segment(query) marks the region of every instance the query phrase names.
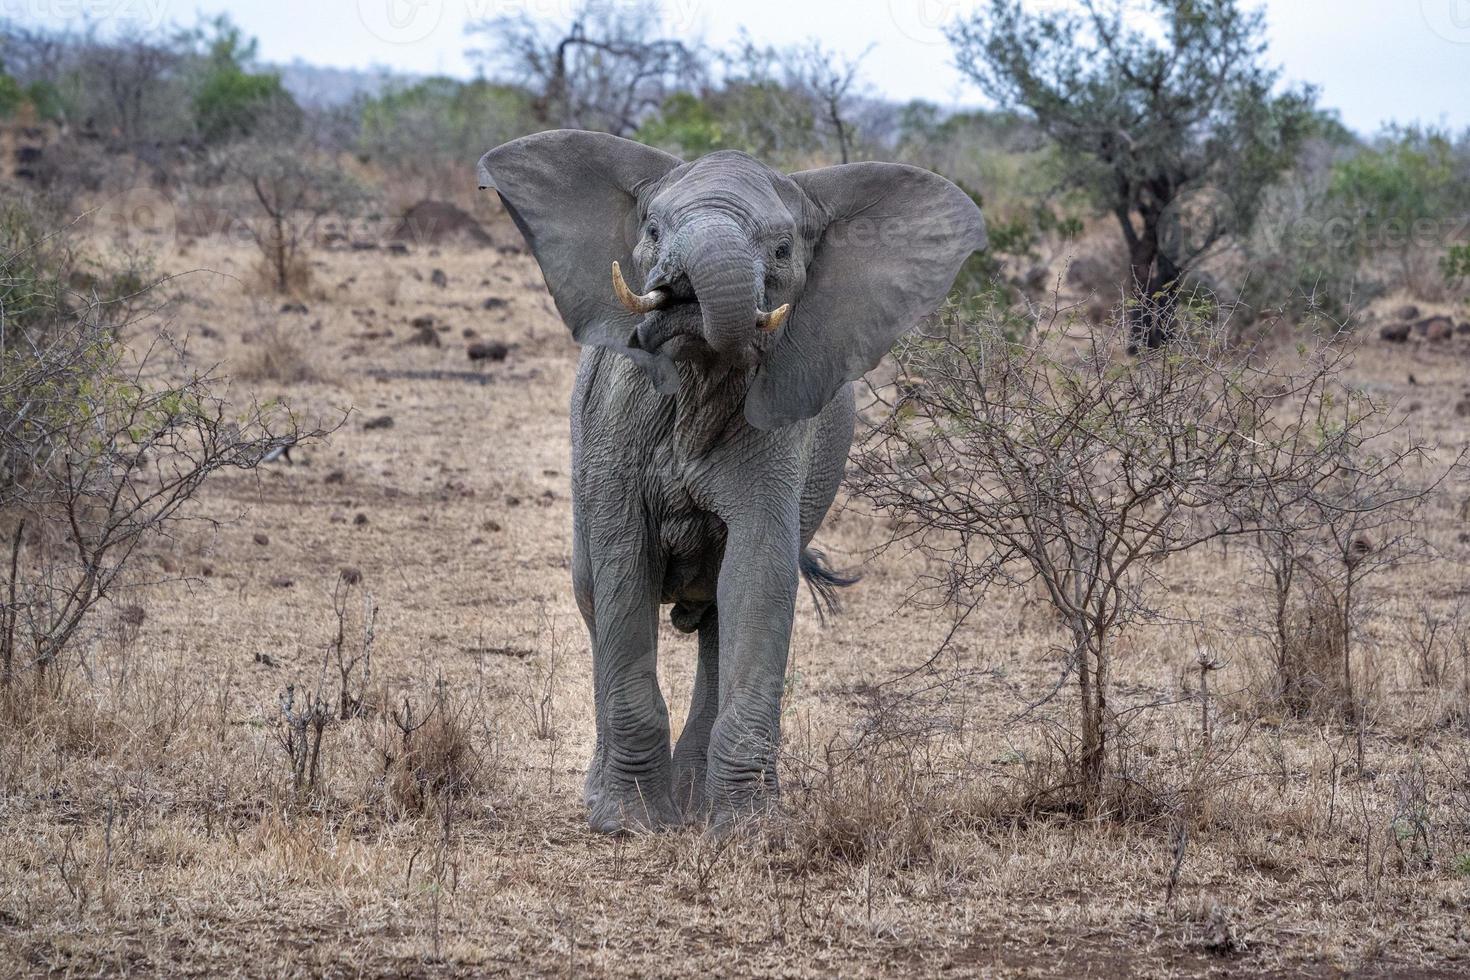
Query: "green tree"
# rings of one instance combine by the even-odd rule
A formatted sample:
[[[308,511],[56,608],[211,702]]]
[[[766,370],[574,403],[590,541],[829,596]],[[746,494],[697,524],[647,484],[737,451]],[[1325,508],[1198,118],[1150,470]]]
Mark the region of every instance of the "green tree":
[[[1265,64],[1262,13],[1242,10],[1236,0],[1145,0],[1141,5],[1117,0],[1081,0],[1080,10],[1028,12],[1018,0],[991,0],[986,7],[949,30],[960,69],[1004,107],[1026,110],[1058,147],[1068,181],[1089,191],[1102,209],[1116,217],[1128,251],[1134,297],[1129,320],[1134,341],[1158,346],[1171,332],[1182,277],[1222,240],[1247,233],[1257,216],[1265,189],[1292,163],[1313,122],[1314,89],[1275,90],[1279,72]],[[1154,23],[1141,26],[1131,11],[1143,6]]]
[[[641,142],[666,149],[686,159],[693,159],[721,149],[734,148],[726,136],[726,129],[715,106],[707,99],[685,92],[677,92],[666,99],[658,113],[641,125],[635,137]]]
[[[275,130],[294,129],[300,122],[300,110],[275,73],[253,71],[259,47],[257,40],[248,36],[224,14],[181,35],[179,44],[194,48],[200,54],[202,69],[193,97],[194,116],[200,137],[210,143],[224,142],[253,135],[269,120]]]

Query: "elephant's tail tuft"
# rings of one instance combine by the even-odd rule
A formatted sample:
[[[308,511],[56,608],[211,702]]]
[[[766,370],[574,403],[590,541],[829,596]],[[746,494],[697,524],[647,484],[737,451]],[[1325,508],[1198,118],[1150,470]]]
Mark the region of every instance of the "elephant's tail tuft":
[[[825,554],[816,548],[804,548],[801,552],[799,562],[800,571],[810,590],[820,619],[824,622],[828,613],[835,614],[840,611],[840,603],[837,593],[837,589],[853,585],[860,580],[860,575],[845,576],[832,569],[827,563]]]

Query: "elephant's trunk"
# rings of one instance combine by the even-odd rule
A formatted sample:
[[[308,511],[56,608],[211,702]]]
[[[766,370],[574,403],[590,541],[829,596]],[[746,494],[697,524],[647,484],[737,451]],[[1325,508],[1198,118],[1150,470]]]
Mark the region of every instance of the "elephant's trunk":
[[[764,271],[744,229],[731,218],[707,217],[689,230],[685,266],[689,280],[702,311],[704,337],[707,344],[721,355],[739,355],[753,343],[757,332]]]

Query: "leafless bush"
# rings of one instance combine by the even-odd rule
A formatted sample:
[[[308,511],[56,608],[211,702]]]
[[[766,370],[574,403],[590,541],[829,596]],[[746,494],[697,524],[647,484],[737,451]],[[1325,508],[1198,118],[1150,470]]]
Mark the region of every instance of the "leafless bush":
[[[275,732],[277,741],[287,756],[293,792],[317,789],[321,779],[321,749],[325,731],[333,720],[333,714],[319,690],[303,694],[302,703],[297,704],[297,691],[294,685],[289,685],[279,698],[279,714]]]
[[[132,347],[121,338],[132,317],[133,292],[111,301],[67,286],[76,254],[50,236],[15,230],[25,216],[11,216],[7,251],[0,258],[0,464],[0,520],[8,562],[0,629],[0,683],[9,684],[18,671],[35,668],[37,684],[76,636],[93,608],[125,586],[125,573],[142,547],[188,517],[186,506],[209,476],[223,469],[251,470],[278,447],[313,437],[285,410],[228,404],[219,377],[192,369],[185,351],[165,336]],[[147,283],[128,285],[135,292],[146,291]]]
[[[1316,400],[1287,399],[1279,410],[1294,421],[1283,431],[1282,453],[1315,461],[1317,470],[1299,487],[1262,482],[1240,518],[1257,530],[1249,538],[1262,577],[1272,621],[1265,633],[1273,651],[1275,680],[1272,696],[1292,713],[1303,714],[1322,711],[1361,723],[1367,707],[1359,654],[1354,643],[1365,587],[1387,570],[1427,560],[1431,552],[1423,530],[1422,511],[1449,472],[1463,460],[1463,451],[1448,468],[1432,469],[1428,447],[1405,438],[1394,421],[1390,407],[1340,383],[1324,389]],[[1422,639],[1432,657],[1437,628]]]
[[[372,679],[372,656],[375,637],[377,605],[370,593],[364,596],[360,627],[361,639],[354,645],[349,645],[347,635],[349,615],[348,602],[356,578],[360,578],[360,574],[345,569],[339,576],[333,592],[333,607],[336,623],[334,635],[327,648],[328,660],[334,664],[339,677],[339,718],[344,721],[361,715],[367,711],[367,692]]]
[[[1413,618],[1405,622],[1402,627],[1405,643],[1412,657],[1413,666],[1421,683],[1430,688],[1442,688],[1446,683],[1453,665],[1451,648],[1455,623],[1439,615],[1433,610],[1425,606],[1419,606],[1416,610]]]
[[[545,643],[545,654],[532,660],[529,674],[518,697],[527,714],[532,733],[538,739],[555,742],[558,738],[556,699],[562,665],[567,655],[568,637],[558,629],[555,619],[543,610],[541,614],[541,627],[539,632]]]
[[[1281,359],[1228,349],[1229,318],[1204,310],[1171,350],[1129,362],[1122,356],[1118,331],[1075,326],[1060,312],[1037,317],[1019,340],[1010,338],[998,313],[967,322],[950,316],[935,335],[914,337],[899,346],[897,396],[861,454],[854,491],[894,518],[893,540],[935,559],[944,571],[927,583],[960,609],[971,609],[992,583],[1039,587],[1066,627],[1063,682],[1074,678],[1081,706],[1075,748],[1060,746],[1074,772],[1066,782],[1091,813],[1102,803],[1108,755],[1119,721],[1110,699],[1116,638],[1128,625],[1186,618],[1188,610],[1156,608],[1169,558],[1208,542],[1259,531],[1267,499],[1300,522],[1357,555],[1352,537],[1322,516],[1339,517],[1363,494],[1328,494],[1352,472],[1383,473],[1380,459],[1365,459],[1367,439],[1383,429],[1381,409],[1337,380],[1346,357],[1336,333]],[[1354,516],[1378,514],[1371,504],[1359,503]]]
[[[231,145],[220,169],[246,188],[243,197],[235,202],[234,210],[262,255],[262,278],[279,293],[300,293],[309,282],[310,270],[304,250],[315,237],[319,223],[327,214],[351,215],[365,196],[361,187],[334,164],[318,159],[318,154],[298,137],[290,138],[268,131],[245,143]]]

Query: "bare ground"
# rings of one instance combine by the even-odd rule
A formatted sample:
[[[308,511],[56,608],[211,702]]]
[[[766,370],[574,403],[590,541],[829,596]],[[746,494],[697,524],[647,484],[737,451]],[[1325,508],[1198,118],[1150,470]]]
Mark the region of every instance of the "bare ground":
[[[1264,602],[1246,553],[1214,550],[1179,561],[1172,591],[1206,628],[1137,630],[1122,643],[1116,701],[1163,706],[1133,714],[1125,811],[1094,821],[1032,805],[1049,769],[1048,734],[1071,716],[1070,689],[1025,715],[1057,682],[1056,628],[1035,597],[996,592],[933,665],[920,670],[954,624],[951,612],[905,603],[923,566],[914,556],[867,553],[884,538],[881,520],[843,501],[818,538],[838,566],[865,570],[842,615],[821,625],[809,602],[799,608],[786,709],[785,815],[723,841],[693,830],[612,840],[586,830],[579,787],[591,746],[590,662],[568,581],[570,511],[566,411],[576,356],[528,257],[481,249],[317,253],[306,313],[288,312],[253,281],[250,253],[203,241],[166,257],[166,271],[209,268],[172,281],[171,330],[188,334],[196,361],[248,377],[236,387],[321,418],[352,409],[334,436],[250,477],[224,477],[206,487],[193,525],[146,556],[147,584],[124,596],[57,698],[40,698],[0,732],[0,968],[5,974],[409,975],[1181,975],[1460,976],[1470,967],[1470,757],[1459,669],[1433,687],[1414,669],[1404,631],[1423,605],[1450,611],[1468,595],[1457,486],[1433,510],[1439,561],[1390,573],[1369,599],[1362,667],[1372,679],[1374,719],[1362,742],[1332,719],[1293,719],[1260,707],[1261,648],[1248,631]],[[361,574],[347,601],[349,644],[356,641],[366,594],[378,605],[368,714],[325,728],[319,786],[293,791],[278,718],[282,690],[338,689],[322,666],[344,568]],[[1462,441],[1468,422],[1458,414],[1470,339],[1372,348],[1358,361],[1363,381],[1404,401],[1423,437]],[[392,711],[408,701],[421,720],[437,701],[461,756],[466,792],[417,791]],[[692,641],[665,628],[661,673],[677,733],[692,680]],[[1197,644],[1210,644],[1229,664],[1212,678],[1214,764],[1200,768]],[[505,361],[469,361],[471,338],[509,344]],[[279,352],[300,371],[265,366],[260,351],[285,337],[300,350]],[[112,623],[133,603],[147,614],[137,630]],[[438,345],[412,342],[425,315]]]

